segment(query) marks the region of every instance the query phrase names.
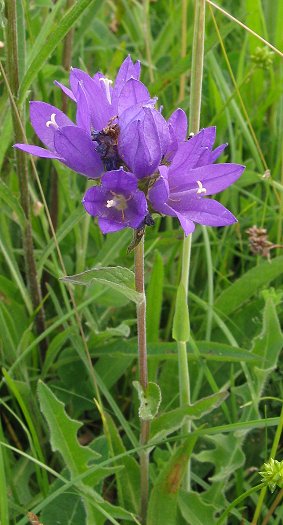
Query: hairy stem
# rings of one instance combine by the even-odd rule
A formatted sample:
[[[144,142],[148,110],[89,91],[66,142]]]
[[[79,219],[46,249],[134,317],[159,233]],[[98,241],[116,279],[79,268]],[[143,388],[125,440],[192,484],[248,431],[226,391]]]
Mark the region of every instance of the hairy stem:
[[[136,290],[143,295],[143,299],[137,306],[137,319],[138,341],[139,378],[143,390],[147,389],[148,381],[147,352],[146,341],[146,301],[144,285],[144,239],[142,239],[135,249],[135,282]],[[149,481],[149,455],[147,450],[142,450],[140,454],[141,484],[141,509],[140,513],[141,517],[141,523],[145,525],[146,519],[148,501]],[[148,440],[150,426],[149,421],[141,420],[140,444],[145,446]]]
[[[44,312],[40,287],[38,280],[33,248],[32,231],[30,213],[30,205],[28,185],[28,176],[27,161],[25,153],[16,149],[16,168],[19,180],[20,196],[20,200],[26,219],[23,234],[23,246],[25,265],[26,278],[34,310],[38,310],[36,318],[36,327],[39,334],[45,331]],[[8,80],[11,92],[9,97],[13,97],[13,104],[11,99],[11,105],[14,133],[16,142],[24,142],[24,137],[14,109],[14,104],[16,104],[18,111],[21,117],[21,111],[17,104],[17,95],[19,87],[19,67],[18,54],[17,31],[17,23],[16,0],[9,0],[6,4],[6,8],[7,24],[6,28],[7,46],[7,66]],[[40,347],[43,354],[47,346],[44,339]]]

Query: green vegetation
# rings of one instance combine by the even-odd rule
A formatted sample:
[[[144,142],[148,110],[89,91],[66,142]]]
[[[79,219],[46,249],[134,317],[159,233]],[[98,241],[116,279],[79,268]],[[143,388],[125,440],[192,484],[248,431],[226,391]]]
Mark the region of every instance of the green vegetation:
[[[156,217],[155,224],[145,230],[145,266],[149,381],[157,399],[149,399],[132,383],[138,379],[137,360],[136,307],[142,294],[134,289],[134,256],[126,251],[133,237],[129,229],[103,236],[94,220],[86,215],[80,202],[89,182],[57,161],[30,158],[11,149],[15,140],[38,144],[28,118],[28,100],[41,100],[62,108],[74,119],[74,107],[53,83],[55,79],[68,86],[68,70],[72,64],[93,74],[99,69],[111,79],[127,53],[142,63],[142,79],[164,107],[165,118],[179,105],[189,114],[194,2],[187,1],[186,52],[181,50],[181,30],[185,1],[91,0],[20,0],[0,3],[2,42],[1,56],[0,227],[0,357],[1,361],[0,488],[0,525],[25,525],[28,511],[35,513],[43,525],[98,525],[139,523],[140,480],[139,465],[139,396],[145,412],[153,419],[149,440],[150,454],[150,492],[147,525],[212,525],[218,521],[225,524],[279,525],[283,521],[282,488],[272,493],[262,484],[259,473],[270,458],[282,460],[280,438],[283,422],[283,398],[281,350],[283,338],[281,330],[283,286],[282,216],[283,212],[283,4],[281,0],[222,0],[217,3],[236,18],[234,22],[207,1],[201,127],[217,125],[217,144],[230,143],[220,160],[247,165],[241,179],[217,197],[240,221],[229,228],[196,228],[192,238],[189,295],[190,334],[182,313],[183,291],[178,293],[178,316],[174,317],[176,297],[181,275],[182,232],[174,218]],[[178,350],[172,335],[172,327],[182,340],[187,339],[192,405],[179,407]],[[191,492],[187,493],[181,481],[190,457]],[[238,20],[265,40],[266,44],[239,24]],[[246,233],[255,225],[267,232]],[[233,500],[238,500],[238,505],[222,515]],[[106,267],[123,267],[111,273]],[[189,421],[190,435],[183,435]],[[88,286],[73,286],[79,281]],[[10,106],[9,90],[14,102]],[[94,268],[89,274],[77,275]]]

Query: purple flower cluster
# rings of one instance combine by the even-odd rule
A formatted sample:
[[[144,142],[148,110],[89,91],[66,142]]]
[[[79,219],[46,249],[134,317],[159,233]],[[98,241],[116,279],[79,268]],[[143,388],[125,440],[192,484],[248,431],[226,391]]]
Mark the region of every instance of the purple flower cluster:
[[[87,190],[82,202],[87,212],[96,218],[103,233],[118,231],[126,227],[137,229],[151,222],[151,213],[158,213],[177,217],[186,235],[194,230],[194,223],[212,226],[225,226],[236,222],[236,218],[217,201],[206,197],[221,191],[236,181],[244,171],[244,166],[230,163],[213,164],[227,145],[222,145],[213,150],[216,131],[214,127],[205,128],[191,138],[187,139],[187,119],[183,110],[177,109],[167,121],[156,107],[156,99],[152,99],[146,87],[140,80],[140,62],[134,64],[129,55],[121,65],[114,83],[98,72],[92,77],[80,69],[72,68],[70,76],[70,89],[59,82],[55,82],[69,98],[76,102],[76,125],[58,108],[46,103],[35,101],[30,103],[30,118],[35,132],[47,149],[34,145],[16,144],[15,147],[39,157],[57,159],[73,170],[92,179],[97,179],[96,185]]]

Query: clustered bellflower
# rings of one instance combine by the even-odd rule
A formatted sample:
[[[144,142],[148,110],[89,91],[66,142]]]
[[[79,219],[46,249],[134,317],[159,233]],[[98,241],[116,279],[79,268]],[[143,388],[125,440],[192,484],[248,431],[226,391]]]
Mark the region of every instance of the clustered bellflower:
[[[156,98],[151,98],[146,86],[140,81],[140,62],[133,63],[129,55],[121,65],[114,83],[99,72],[92,76],[79,69],[72,67],[70,75],[70,88],[55,82],[76,105],[76,124],[57,108],[44,102],[34,101],[30,103],[30,116],[32,125],[38,137],[47,149],[33,145],[16,143],[15,147],[39,157],[57,159],[78,173],[92,179],[96,179],[96,185],[88,189],[82,201],[87,212],[98,219],[99,226],[103,233],[113,232],[128,227],[139,229],[152,222],[151,213],[157,213],[177,217],[186,235],[193,231],[196,223],[211,226],[225,226],[236,222],[236,218],[219,202],[207,197],[223,190],[236,181],[244,171],[244,166],[232,163],[214,163],[227,145],[222,145],[213,150],[216,132],[214,127],[205,128],[192,137],[188,137],[186,113],[181,109],[176,109],[167,122],[156,107]]]

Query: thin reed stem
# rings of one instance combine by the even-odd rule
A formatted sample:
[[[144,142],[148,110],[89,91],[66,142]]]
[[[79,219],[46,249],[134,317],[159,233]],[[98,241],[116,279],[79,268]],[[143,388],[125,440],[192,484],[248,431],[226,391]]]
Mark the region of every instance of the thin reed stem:
[[[283,404],[282,406],[280,416],[279,423],[277,427],[273,442],[273,443],[270,454],[270,459],[275,458],[278,447],[280,440],[283,428]],[[260,516],[267,489],[266,485],[261,490],[258,500],[256,508],[251,525],[257,525],[258,520]]]
[[[154,82],[154,71],[151,53],[151,37],[150,18],[149,14],[150,6],[149,0],[143,0],[144,22],[143,20],[144,34],[145,47],[146,55],[146,59],[148,64],[150,83]]]
[[[194,133],[198,132],[200,120],[201,96],[203,68],[204,44],[205,16],[205,0],[195,0],[195,7],[194,30],[192,58],[191,75],[190,121],[190,130]],[[189,373],[186,342],[177,340],[178,350],[179,381],[180,395],[180,405],[190,404],[190,378]],[[188,235],[183,242],[182,265],[180,285],[183,285],[185,292],[185,299],[187,305],[188,295],[189,273],[192,235]],[[190,491],[190,462],[188,462],[188,467],[184,479],[184,489]],[[190,423],[186,423],[186,427],[182,428],[184,433],[191,433],[191,428]]]
[[[143,390],[147,389],[148,381],[147,352],[146,339],[146,299],[144,285],[144,237],[135,248],[135,282],[136,290],[143,295],[143,299],[137,306],[137,319],[138,341],[139,378]],[[145,525],[147,512],[149,485],[149,456],[148,452],[145,448],[140,454],[141,492],[141,509],[140,513],[141,519],[141,523]],[[140,443],[142,446],[146,444],[148,440],[150,427],[149,421],[141,420]]]
[[[269,510],[262,523],[262,525],[268,525],[269,522],[270,524],[270,519],[272,516],[272,515],[280,503],[283,497],[283,489],[281,489],[279,493],[277,495]]]
[[[45,323],[44,310],[42,304],[42,298],[40,286],[38,279],[33,246],[32,231],[30,213],[30,202],[28,184],[28,172],[26,154],[17,149],[15,153],[16,161],[16,168],[19,182],[20,196],[20,200],[26,219],[25,225],[23,231],[23,248],[25,264],[25,270],[27,283],[31,298],[33,309],[37,311],[36,320],[36,329],[38,334],[44,332],[45,328]],[[16,142],[24,142],[24,139],[21,126],[20,127],[15,109],[17,109],[20,119],[22,119],[21,110],[17,103],[17,95],[19,87],[19,64],[17,34],[17,11],[16,0],[9,0],[6,4],[6,8],[7,24],[6,28],[7,44],[7,73],[10,90],[10,97],[14,134]],[[42,359],[43,359],[47,344],[44,339],[41,344]]]
[[[187,12],[188,0],[182,0],[181,13],[181,58],[185,58],[187,51]],[[183,73],[180,78],[180,85],[179,98],[181,102],[184,98],[185,96],[185,89],[186,85],[187,75],[186,73]]]
[[[265,484],[261,483],[242,494],[229,505],[219,519],[217,520],[216,525],[221,525],[229,515],[232,510],[240,503],[243,501],[253,493],[261,489],[264,485]]]

